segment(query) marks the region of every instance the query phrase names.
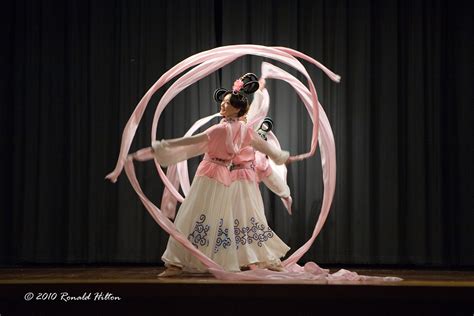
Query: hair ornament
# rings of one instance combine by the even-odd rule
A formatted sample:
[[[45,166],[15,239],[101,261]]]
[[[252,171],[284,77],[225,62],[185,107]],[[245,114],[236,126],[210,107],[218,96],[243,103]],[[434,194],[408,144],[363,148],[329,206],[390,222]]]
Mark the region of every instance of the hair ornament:
[[[241,78],[238,78],[234,83],[232,89],[232,93],[234,94],[238,94],[244,86],[244,83]]]

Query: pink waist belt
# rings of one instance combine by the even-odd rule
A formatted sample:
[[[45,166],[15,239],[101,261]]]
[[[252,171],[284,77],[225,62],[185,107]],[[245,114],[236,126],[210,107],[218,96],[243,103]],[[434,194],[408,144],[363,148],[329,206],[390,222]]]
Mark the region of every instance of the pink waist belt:
[[[232,164],[229,169],[230,169],[230,171],[242,169],[248,169],[255,170],[255,163],[252,161],[248,162],[246,162],[239,164]]]
[[[232,161],[230,160],[226,160],[218,158],[214,158],[206,157],[202,160],[204,160],[217,164],[224,166],[227,168],[228,168],[232,165]]]

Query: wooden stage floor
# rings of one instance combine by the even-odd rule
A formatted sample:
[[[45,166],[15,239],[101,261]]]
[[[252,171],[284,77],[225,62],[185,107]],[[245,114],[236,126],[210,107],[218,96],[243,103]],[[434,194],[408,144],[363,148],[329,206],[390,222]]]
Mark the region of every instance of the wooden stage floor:
[[[30,315],[95,314],[106,315],[111,314],[158,315],[166,309],[168,315],[183,315],[183,308],[192,308],[196,314],[242,315],[272,312],[278,314],[289,308],[296,308],[290,314],[305,315],[356,315],[360,313],[367,315],[474,315],[474,271],[458,271],[411,269],[398,270],[380,269],[349,269],[363,275],[386,276],[398,276],[405,280],[398,282],[366,281],[341,281],[337,282],[315,281],[296,281],[234,282],[217,280],[208,275],[185,275],[169,278],[160,278],[156,276],[164,270],[160,267],[142,266],[36,266],[0,268],[0,315]],[[336,272],[338,268],[331,268],[331,272]]]

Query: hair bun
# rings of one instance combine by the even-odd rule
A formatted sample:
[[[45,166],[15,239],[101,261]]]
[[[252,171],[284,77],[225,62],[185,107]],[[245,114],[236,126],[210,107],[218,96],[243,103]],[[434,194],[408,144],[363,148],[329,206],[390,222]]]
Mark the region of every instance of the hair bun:
[[[223,99],[225,94],[228,92],[226,89],[223,88],[219,88],[214,91],[214,95],[213,96],[215,101],[219,103],[220,101],[221,103]]]
[[[258,78],[255,74],[251,73],[248,73],[241,77],[241,79],[244,83],[242,90],[245,94],[252,94],[256,91],[258,90],[259,86]]]
[[[234,93],[240,96],[240,98],[246,98],[245,94],[246,95],[254,94],[253,93],[258,90],[259,86],[258,78],[255,74],[251,73],[247,73],[240,78],[242,84],[244,85],[240,88],[240,93]],[[223,99],[226,94],[232,92],[232,90],[228,90],[223,88],[219,88],[214,91],[213,97],[216,102],[220,103]]]

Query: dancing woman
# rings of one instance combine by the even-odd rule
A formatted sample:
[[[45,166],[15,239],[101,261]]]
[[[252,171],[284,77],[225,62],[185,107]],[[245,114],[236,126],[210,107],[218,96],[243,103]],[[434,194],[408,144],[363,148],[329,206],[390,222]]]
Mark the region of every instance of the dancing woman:
[[[202,133],[192,136],[154,142],[152,146],[134,153],[129,157],[141,161],[155,158],[164,167],[171,165],[198,155],[205,154],[198,168],[189,192],[178,211],[174,223],[179,231],[199,250],[226,270],[235,272],[256,267],[277,270],[282,269],[280,260],[290,248],[273,232],[266,221],[261,193],[259,189],[255,158],[257,151],[266,155],[278,165],[288,162],[289,153],[278,149],[265,141],[251,128],[247,127],[243,119],[249,110],[250,104],[247,97],[258,90],[259,84],[256,75],[249,73],[234,82],[232,90],[216,89],[213,98],[221,104],[220,114],[223,118],[220,123],[209,128]],[[167,269],[161,276],[171,276],[185,271],[192,272],[206,272],[207,268],[171,236],[162,258]]]

